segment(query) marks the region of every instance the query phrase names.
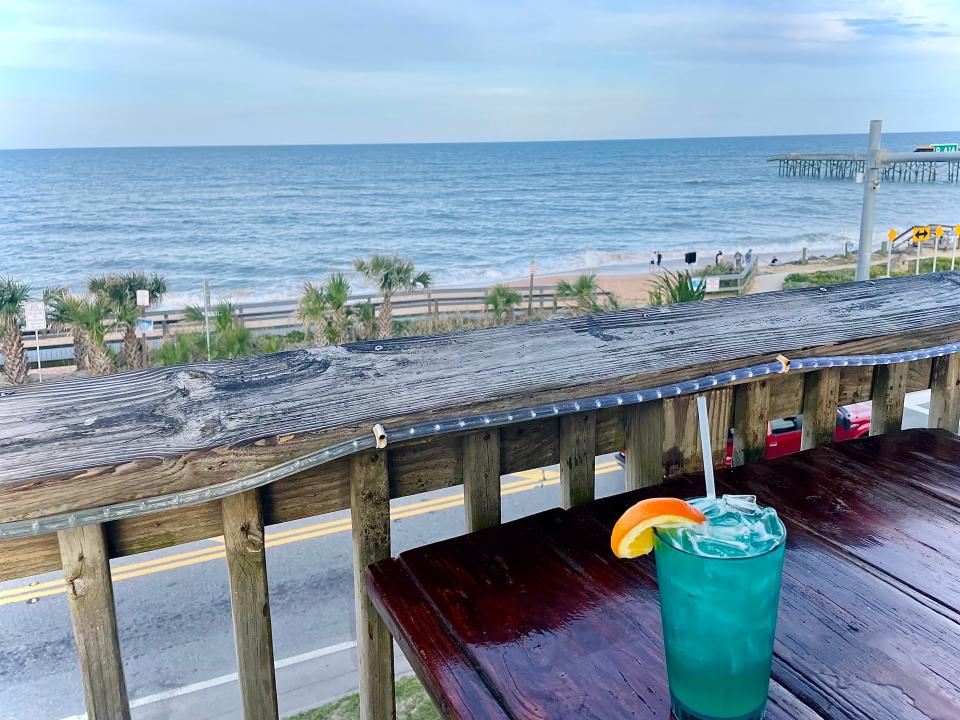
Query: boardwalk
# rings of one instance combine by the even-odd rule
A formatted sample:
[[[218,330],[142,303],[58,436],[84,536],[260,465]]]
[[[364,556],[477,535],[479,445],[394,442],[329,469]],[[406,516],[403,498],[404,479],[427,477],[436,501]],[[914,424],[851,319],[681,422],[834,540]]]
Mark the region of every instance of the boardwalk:
[[[825,153],[789,153],[769,157],[768,162],[778,162],[778,175],[788,177],[805,177],[854,180],[864,172],[865,154]],[[904,161],[884,165],[880,170],[880,182],[960,182],[960,162],[933,163]]]

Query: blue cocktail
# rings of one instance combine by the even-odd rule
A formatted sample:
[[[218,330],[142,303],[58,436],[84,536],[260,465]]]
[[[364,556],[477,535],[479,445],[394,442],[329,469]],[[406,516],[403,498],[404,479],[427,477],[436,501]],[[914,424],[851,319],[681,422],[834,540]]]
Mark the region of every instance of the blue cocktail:
[[[673,713],[677,720],[758,720],[764,717],[777,615],[786,532],[774,509],[757,507],[755,496],[724,496],[716,501],[703,498],[689,501],[706,515],[707,522],[678,528],[657,528],[654,540],[668,678]]]

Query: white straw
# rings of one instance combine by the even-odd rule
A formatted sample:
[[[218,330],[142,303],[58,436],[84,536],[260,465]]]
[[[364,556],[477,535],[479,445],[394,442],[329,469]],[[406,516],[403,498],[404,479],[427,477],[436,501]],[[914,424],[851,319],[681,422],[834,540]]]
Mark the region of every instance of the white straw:
[[[696,398],[697,402],[700,437],[706,486],[706,497],[709,499],[715,499],[716,495],[711,442],[709,427],[709,421],[705,396],[701,395]]]

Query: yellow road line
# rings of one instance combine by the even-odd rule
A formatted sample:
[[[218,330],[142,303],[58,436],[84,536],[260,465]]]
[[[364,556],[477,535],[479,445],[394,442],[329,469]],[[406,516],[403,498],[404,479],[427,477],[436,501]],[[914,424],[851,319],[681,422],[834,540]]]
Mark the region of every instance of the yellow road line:
[[[113,568],[112,577],[114,582],[194,565],[224,558],[223,536],[210,539],[219,545],[121,565]],[[265,539],[266,547],[274,547],[349,531],[352,525],[348,517],[273,533],[267,533]],[[0,606],[61,594],[66,590],[62,578],[27,586],[0,590]],[[391,512],[391,521],[463,506],[463,492],[419,502],[412,502],[394,508]],[[523,479],[501,483],[501,495],[507,495],[559,484],[559,472],[551,470],[528,470],[510,475]],[[613,472],[620,468],[614,460],[596,465],[597,475]]]

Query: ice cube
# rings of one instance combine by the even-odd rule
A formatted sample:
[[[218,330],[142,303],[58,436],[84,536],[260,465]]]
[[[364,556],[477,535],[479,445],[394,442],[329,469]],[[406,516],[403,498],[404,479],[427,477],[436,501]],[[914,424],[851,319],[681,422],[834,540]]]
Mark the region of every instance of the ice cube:
[[[731,509],[744,513],[757,513],[760,509],[757,503],[757,499],[755,495],[738,495],[724,494],[722,497],[723,502]]]

